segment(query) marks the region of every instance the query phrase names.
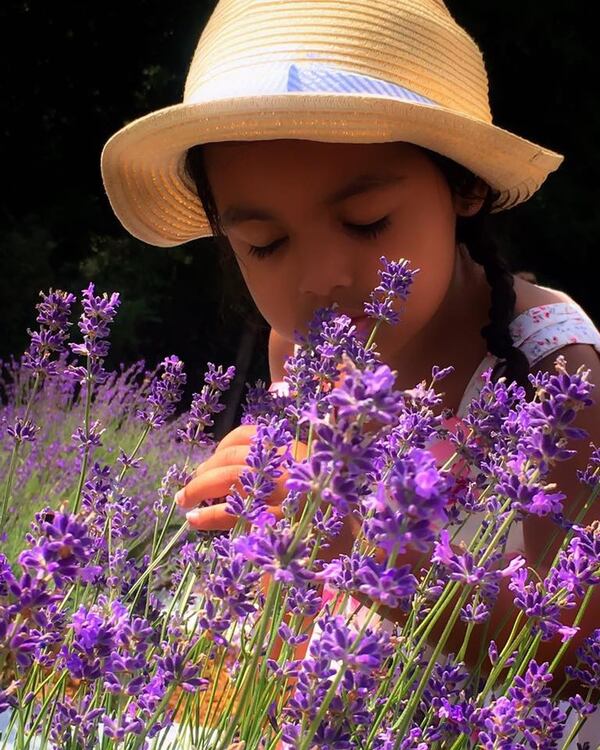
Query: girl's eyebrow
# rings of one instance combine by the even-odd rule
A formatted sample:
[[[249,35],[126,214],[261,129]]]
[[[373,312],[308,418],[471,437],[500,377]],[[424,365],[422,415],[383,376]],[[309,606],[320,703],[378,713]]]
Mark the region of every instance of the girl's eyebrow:
[[[383,173],[378,174],[372,173],[364,173],[353,178],[351,182],[341,187],[323,201],[323,205],[329,207],[356,195],[364,193],[381,186],[399,183],[404,180],[405,176],[395,174]],[[271,221],[276,221],[277,217],[271,213],[257,207],[238,205],[232,205],[223,211],[221,218],[221,223],[224,228],[229,228],[243,222],[252,220]]]

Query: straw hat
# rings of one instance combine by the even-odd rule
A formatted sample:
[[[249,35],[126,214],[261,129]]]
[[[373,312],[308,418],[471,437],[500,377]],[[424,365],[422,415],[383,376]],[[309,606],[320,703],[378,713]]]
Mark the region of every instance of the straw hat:
[[[164,108],[129,123],[107,141],[101,156],[102,177],[113,210],[128,232],[151,245],[172,246],[213,234],[192,183],[183,170],[187,148],[206,142],[289,139],[352,143],[409,142],[436,151],[467,167],[501,193],[493,211],[509,208],[528,199],[560,164],[564,157],[493,125],[488,98],[488,80],[481,52],[471,37],[454,21],[442,0],[220,0],[203,30],[188,72],[182,103]]]

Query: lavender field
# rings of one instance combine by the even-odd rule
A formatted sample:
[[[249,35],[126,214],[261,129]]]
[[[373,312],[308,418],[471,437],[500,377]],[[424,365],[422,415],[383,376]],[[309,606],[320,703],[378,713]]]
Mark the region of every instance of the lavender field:
[[[430,381],[401,392],[394,387],[394,373],[380,361],[375,342],[380,325],[402,325],[392,303],[408,299],[415,270],[382,258],[381,282],[364,307],[374,326],[365,341],[348,317],[328,308],[317,311],[309,332],[286,363],[286,389],[273,393],[265,383],[248,384],[240,435],[248,436],[245,465],[227,493],[206,503],[224,503],[233,523],[230,532],[195,531],[173,499],[218,447],[211,431],[235,369],[210,363],[188,407],[180,402],[187,375],[183,361],[171,354],[150,371],[143,361],[106,372],[111,326],[118,324],[119,293],[97,294],[92,282],[79,297],[56,289],[42,294],[28,351],[2,366],[0,433],[0,714],[1,748],[78,750],[155,748],[427,750],[575,748],[598,715],[600,629],[581,634],[580,624],[600,579],[600,523],[580,524],[598,494],[599,454],[595,446],[587,469],[578,475],[584,500],[576,519],[563,515],[565,496],[547,480],[551,467],[572,457],[570,441],[586,437],[572,422],[592,403],[593,387],[584,368],[569,373],[559,357],[555,372],[530,376],[536,397],[527,401],[524,388],[486,374],[483,388],[461,425],[439,411],[441,385],[451,368],[433,370]],[[526,516],[551,518],[564,539],[551,568],[541,576],[523,554],[504,555],[510,529]],[[501,638],[488,627],[502,587],[510,593],[517,615],[510,634]],[[461,625],[461,647],[450,651],[449,634]],[[474,537],[460,534],[471,520],[479,519]],[[549,641],[556,644],[550,659],[538,656]],[[347,544],[343,532],[351,522],[358,531]],[[560,619],[566,610],[578,612],[570,626]],[[284,493],[276,512],[272,499],[276,490]]]

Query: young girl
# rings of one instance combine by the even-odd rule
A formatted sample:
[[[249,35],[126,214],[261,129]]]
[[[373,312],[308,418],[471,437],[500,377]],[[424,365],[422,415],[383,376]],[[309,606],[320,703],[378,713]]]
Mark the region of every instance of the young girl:
[[[562,161],[562,156],[492,125],[484,63],[476,43],[456,23],[441,0],[286,0],[282,2],[220,0],[203,31],[188,74],[183,102],[130,123],[108,141],[102,155],[103,180],[115,214],[134,236],[163,248],[210,235],[235,259],[254,302],[270,326],[269,358],[274,390],[283,387],[284,359],[294,351],[294,331],[305,333],[314,309],[335,303],[363,329],[363,304],[378,281],[379,257],[408,259],[418,272],[399,326],[381,328],[376,341],[383,360],[397,373],[396,387],[403,390],[429,378],[433,364],[456,368],[443,384],[444,404],[459,420],[482,384],[481,373],[492,365],[495,375],[528,387],[527,373],[553,369],[556,357],[563,354],[570,372],[584,364],[593,383],[600,381],[600,334],[586,313],[567,295],[513,275],[486,230],[489,214],[516,206],[531,197]],[[222,503],[199,509],[204,499],[224,497],[243,468],[254,428],[245,425],[230,432],[177,498],[197,529],[230,529],[237,523]],[[599,403],[582,412],[575,423],[589,432],[589,439],[576,441],[577,457],[558,465],[551,478],[567,496],[565,514],[574,519],[582,491],[575,473],[587,465],[590,441],[600,441]],[[549,519],[535,517],[515,527],[508,544],[542,575],[562,540],[558,537],[543,560],[541,554],[556,527]],[[574,649],[599,622],[600,598],[596,592],[563,664],[574,662]],[[328,556],[350,551],[356,529],[345,528],[328,551]],[[504,588],[491,619],[492,633],[510,605],[511,593]],[[281,518],[285,475],[270,500],[273,514]],[[598,741],[600,726],[590,719],[576,740]],[[558,646],[554,640],[541,643],[537,660],[547,660]],[[450,638],[449,650],[462,643],[464,624]],[[597,503],[582,523],[600,518]],[[473,663],[478,647],[475,638],[466,663]],[[431,446],[443,461],[443,446]],[[386,611],[389,621],[402,615]]]

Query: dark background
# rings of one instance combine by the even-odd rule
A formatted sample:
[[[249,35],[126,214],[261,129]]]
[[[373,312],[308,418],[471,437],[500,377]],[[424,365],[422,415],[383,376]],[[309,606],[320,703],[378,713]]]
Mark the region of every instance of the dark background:
[[[266,327],[256,330],[235,299],[223,299],[224,289],[213,240],[204,239],[173,249],[154,248],[129,237],[113,215],[103,190],[99,167],[100,152],[106,139],[131,119],[181,100],[186,72],[201,30],[216,3],[212,0],[174,0],[166,4],[160,0],[46,1],[5,0],[0,7],[0,26],[4,33],[0,106],[2,188],[0,215],[0,358],[21,353],[27,344],[26,328],[34,325],[38,290],[57,287],[78,293],[92,279],[98,291],[121,291],[122,304],[113,333],[109,365],[145,358],[149,367],[174,352],[187,362],[189,392],[199,389],[206,362],[239,365],[238,397],[245,381],[268,380]],[[489,76],[494,123],[565,155],[565,162],[530,201],[495,217],[498,237],[514,270],[533,271],[539,283],[567,291],[598,323],[600,310],[591,269],[600,232],[600,214],[597,210],[599,109],[596,80],[583,84],[596,65],[596,27],[591,21],[589,3],[552,0],[546,2],[447,0],[449,9],[483,49]],[[239,404],[234,399],[227,418],[230,423]]]

